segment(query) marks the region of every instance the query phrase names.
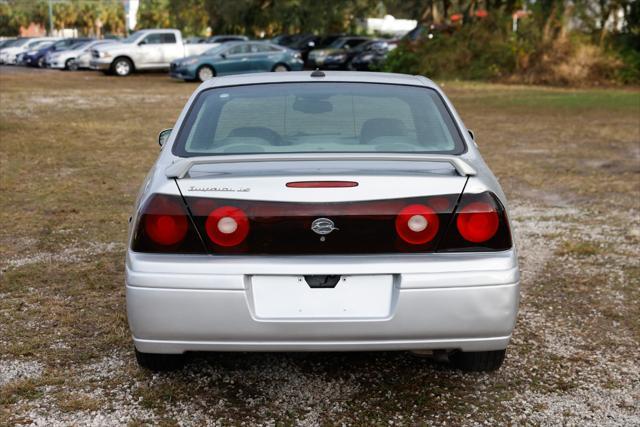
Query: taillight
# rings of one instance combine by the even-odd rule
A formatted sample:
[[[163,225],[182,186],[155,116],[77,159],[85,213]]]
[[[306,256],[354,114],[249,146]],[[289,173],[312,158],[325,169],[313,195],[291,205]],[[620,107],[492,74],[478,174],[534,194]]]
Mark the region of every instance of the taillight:
[[[493,193],[486,192],[478,194],[463,194],[448,230],[438,246],[438,251],[481,250],[505,250],[512,247],[511,235],[504,207]]]
[[[246,214],[241,209],[231,206],[224,206],[214,210],[209,214],[205,223],[206,233],[213,243],[225,247],[229,247],[236,246],[243,242],[249,233],[249,221]]]
[[[499,224],[499,217],[496,208],[490,204],[483,202],[472,202],[462,208],[457,215],[456,224],[458,230],[464,239],[470,242],[479,243],[485,242],[492,238],[497,232]]]
[[[413,204],[402,209],[397,216],[395,222],[396,231],[401,239],[410,244],[415,245],[425,244],[433,240],[439,229],[439,219],[437,214],[431,207],[421,204]]]
[[[139,252],[162,253],[205,253],[204,248],[190,219],[182,198],[178,196],[155,194],[149,198],[141,210],[132,243],[132,250]]]

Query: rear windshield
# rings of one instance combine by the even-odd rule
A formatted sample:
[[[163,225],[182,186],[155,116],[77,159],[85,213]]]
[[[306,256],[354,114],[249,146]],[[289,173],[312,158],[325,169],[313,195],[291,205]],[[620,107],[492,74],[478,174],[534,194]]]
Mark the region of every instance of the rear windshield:
[[[184,157],[200,155],[314,152],[403,152],[460,154],[465,148],[458,131],[442,99],[434,90],[422,87],[380,84],[320,82],[316,83],[291,83],[252,85],[209,89],[199,95],[186,118],[173,149],[173,154]]]

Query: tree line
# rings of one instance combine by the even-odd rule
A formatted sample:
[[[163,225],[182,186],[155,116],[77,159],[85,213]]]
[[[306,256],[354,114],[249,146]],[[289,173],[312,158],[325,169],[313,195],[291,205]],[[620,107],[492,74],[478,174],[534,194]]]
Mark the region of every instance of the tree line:
[[[322,33],[356,32],[362,17],[379,17],[390,14],[398,18],[413,19],[425,23],[448,23],[453,14],[462,15],[462,22],[471,22],[474,14],[479,10],[509,16],[517,10],[528,8],[532,13],[531,18],[541,30],[550,33],[562,31],[570,25],[590,34],[596,33],[603,38],[610,32],[622,31],[638,35],[640,18],[640,1],[635,0],[339,0],[140,0],[137,28],[172,27],[181,29],[188,35],[202,35],[228,33],[237,33],[252,36],[269,36],[281,33],[313,32]],[[76,28],[84,35],[126,33],[125,23],[124,0],[51,0],[55,29]],[[16,35],[21,26],[25,27],[33,22],[48,28],[48,0],[0,0],[0,35]]]

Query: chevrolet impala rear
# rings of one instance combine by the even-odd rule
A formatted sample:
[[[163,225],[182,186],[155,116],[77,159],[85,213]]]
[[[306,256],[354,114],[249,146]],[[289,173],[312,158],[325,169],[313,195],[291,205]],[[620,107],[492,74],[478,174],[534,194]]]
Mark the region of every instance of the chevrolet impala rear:
[[[453,366],[465,370],[495,370],[502,364],[515,322],[519,297],[519,273],[503,191],[481,157],[471,135],[445,95],[434,83],[422,77],[378,73],[312,72],[245,75],[212,79],[197,88],[172,129],[162,133],[162,151],[142,186],[131,221],[126,266],[127,313],[139,364],[152,370],[179,369],[188,351],[356,351],[403,350],[446,356]]]

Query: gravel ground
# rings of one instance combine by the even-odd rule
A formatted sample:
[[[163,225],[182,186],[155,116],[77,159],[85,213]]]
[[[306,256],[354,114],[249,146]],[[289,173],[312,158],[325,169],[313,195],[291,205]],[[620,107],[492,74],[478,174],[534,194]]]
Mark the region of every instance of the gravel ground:
[[[184,371],[159,375],[140,370],[135,364],[126,326],[122,280],[127,217],[138,185],[157,153],[152,137],[158,129],[169,127],[194,86],[177,84],[160,75],[142,75],[123,80],[86,72],[75,73],[37,72],[0,68],[0,157],[2,206],[0,220],[9,226],[0,230],[0,425],[217,425],[434,424],[438,425],[521,424],[546,425],[640,425],[639,305],[640,181],[640,93],[636,91],[579,91],[448,82],[445,86],[468,124],[475,129],[488,163],[494,168],[507,192],[522,272],[521,309],[504,366],[498,372],[465,374],[450,369],[445,362],[415,357],[404,352],[354,353],[240,353],[191,355]],[[132,171],[131,175],[112,172],[119,168]]]

